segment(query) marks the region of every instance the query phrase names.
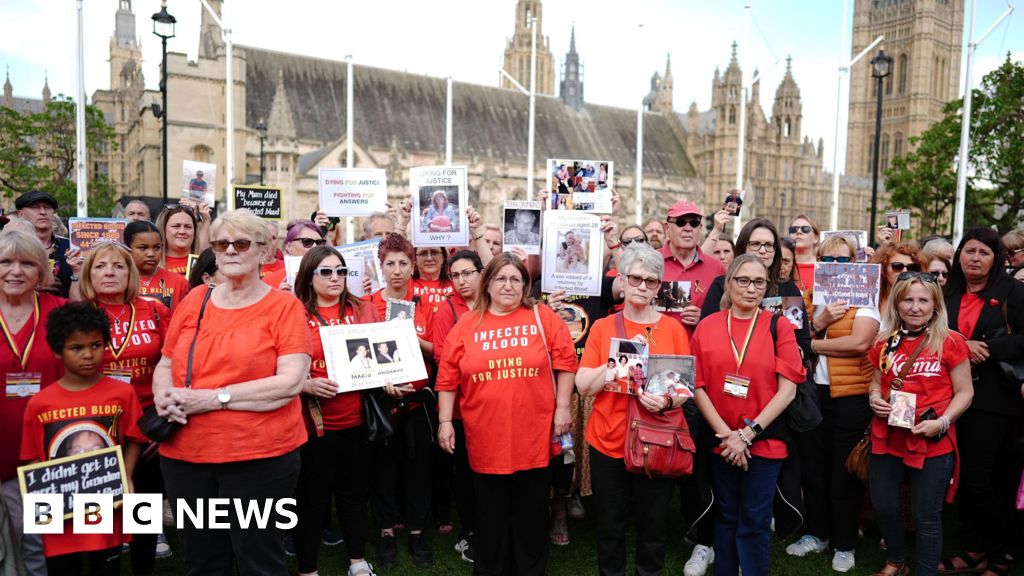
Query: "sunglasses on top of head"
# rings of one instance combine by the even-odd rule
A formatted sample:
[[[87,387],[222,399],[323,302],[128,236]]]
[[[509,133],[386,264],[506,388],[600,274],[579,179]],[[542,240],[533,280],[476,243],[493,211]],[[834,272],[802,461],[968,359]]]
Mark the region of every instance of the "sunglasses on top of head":
[[[916,271],[907,271],[900,273],[897,280],[899,281],[916,280],[933,284],[937,282],[937,278],[933,273]]]

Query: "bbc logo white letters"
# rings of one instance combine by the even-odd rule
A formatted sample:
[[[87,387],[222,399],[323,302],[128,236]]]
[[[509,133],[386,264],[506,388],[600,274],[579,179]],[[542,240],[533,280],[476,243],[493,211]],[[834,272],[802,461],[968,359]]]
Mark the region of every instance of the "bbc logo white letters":
[[[112,494],[75,494],[72,496],[73,532],[80,534],[109,534],[113,533],[114,506]]]
[[[23,525],[25,534],[59,534],[64,532],[64,496],[60,494],[24,494],[23,499]]]
[[[162,514],[163,506],[162,495],[158,493],[152,494],[141,493],[143,494],[125,494],[123,505],[123,529],[126,534],[160,534],[162,530]]]

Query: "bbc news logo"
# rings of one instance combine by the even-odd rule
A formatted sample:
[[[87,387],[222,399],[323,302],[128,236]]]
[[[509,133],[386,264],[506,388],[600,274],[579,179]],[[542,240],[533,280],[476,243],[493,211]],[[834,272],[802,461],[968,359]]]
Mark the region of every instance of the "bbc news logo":
[[[175,506],[176,528],[181,531],[187,524],[197,529],[230,529],[234,524],[242,529],[266,529],[270,527],[282,530],[292,529],[297,525],[296,502],[293,498],[257,500],[253,499],[210,498],[193,501],[178,499]],[[30,534],[62,534],[65,530],[65,518],[70,513],[73,533],[88,534],[109,534],[114,532],[115,503],[113,494],[73,494],[71,511],[65,510],[65,497],[61,494],[25,494],[23,498],[23,514],[24,532]],[[123,494],[119,503],[122,515],[122,532],[126,534],[160,534],[162,529],[163,494]]]

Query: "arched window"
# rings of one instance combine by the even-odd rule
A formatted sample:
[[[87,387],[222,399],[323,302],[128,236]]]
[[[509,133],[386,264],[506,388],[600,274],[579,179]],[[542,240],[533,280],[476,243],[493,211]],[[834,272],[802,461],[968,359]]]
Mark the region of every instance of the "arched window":
[[[791,120],[788,116],[783,123],[783,138],[789,138],[791,135],[792,125]]]
[[[880,172],[883,173],[888,169],[889,155],[890,145],[889,136],[887,133],[883,133],[881,139],[880,148],[881,146],[880,161]]]
[[[907,89],[908,69],[908,65],[909,61],[907,55],[903,54],[899,56],[898,67],[898,75],[899,73],[898,90],[898,94],[905,94]]]
[[[208,163],[211,161],[212,151],[208,146],[199,144],[200,145],[195,145],[191,148],[192,160],[202,162]]]
[[[894,137],[893,152],[893,159],[901,157],[903,153],[903,136],[902,132],[897,132]]]
[[[728,123],[733,126],[736,122],[736,110],[735,106],[730,106],[728,114]]]

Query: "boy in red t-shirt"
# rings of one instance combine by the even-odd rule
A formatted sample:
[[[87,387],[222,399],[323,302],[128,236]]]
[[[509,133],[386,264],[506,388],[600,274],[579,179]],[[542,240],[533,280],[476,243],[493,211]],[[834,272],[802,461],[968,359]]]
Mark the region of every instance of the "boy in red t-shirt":
[[[24,416],[20,456],[23,461],[36,462],[122,445],[127,480],[131,478],[145,438],[135,424],[142,413],[133,387],[106,376],[101,372],[104,350],[111,340],[109,322],[106,314],[90,303],[76,302],[67,304],[53,311],[47,319],[47,343],[65,367],[65,375],[53,385],[44,388],[29,401]],[[121,544],[131,539],[122,534],[120,511],[115,518],[112,534],[74,534],[70,520],[65,521],[64,534],[44,534],[43,541],[48,574],[81,574],[83,561],[88,562],[90,574],[119,574]]]

